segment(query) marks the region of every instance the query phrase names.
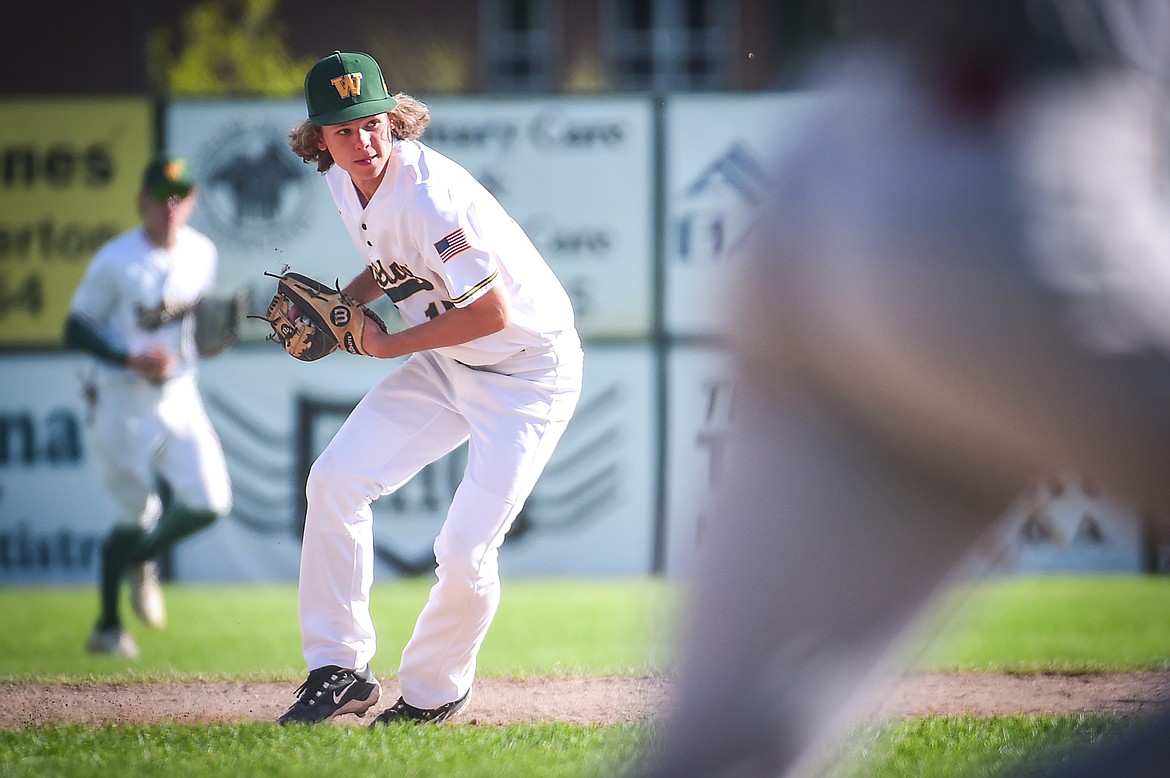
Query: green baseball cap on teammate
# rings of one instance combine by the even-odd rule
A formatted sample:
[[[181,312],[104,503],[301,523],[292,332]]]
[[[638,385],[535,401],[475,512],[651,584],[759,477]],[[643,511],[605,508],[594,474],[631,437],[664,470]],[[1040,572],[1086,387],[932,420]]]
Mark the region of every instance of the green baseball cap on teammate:
[[[379,66],[371,56],[365,53],[336,51],[317,62],[306,75],[304,89],[309,121],[321,126],[335,125],[394,110],[398,102],[389,94]]]
[[[164,202],[172,197],[186,197],[197,184],[189,164],[185,159],[166,152],[159,152],[148,164],[143,173],[143,189],[154,199],[159,202]]]

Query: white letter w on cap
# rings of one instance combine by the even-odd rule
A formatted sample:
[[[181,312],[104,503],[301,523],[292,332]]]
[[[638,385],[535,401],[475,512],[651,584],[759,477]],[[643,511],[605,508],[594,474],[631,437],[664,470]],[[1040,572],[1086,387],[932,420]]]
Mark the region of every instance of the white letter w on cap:
[[[355,96],[360,95],[362,74],[359,72],[354,73],[348,73],[331,80],[332,85],[334,86],[341,98],[348,98],[351,94]]]

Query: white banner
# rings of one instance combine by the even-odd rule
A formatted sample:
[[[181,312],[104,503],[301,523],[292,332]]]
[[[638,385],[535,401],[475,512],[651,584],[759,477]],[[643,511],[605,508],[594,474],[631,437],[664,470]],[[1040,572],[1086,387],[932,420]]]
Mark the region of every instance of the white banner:
[[[422,140],[460,163],[488,187],[529,234],[571,294],[583,336],[649,337],[653,302],[654,234],[653,187],[653,115],[651,101],[641,98],[439,98],[429,101],[433,120]]]
[[[96,583],[100,544],[112,523],[114,509],[88,445],[86,407],[83,397],[83,386],[91,361],[79,356],[8,355],[0,359],[0,585],[15,583]]]
[[[672,576],[686,576],[691,572],[695,553],[704,531],[711,522],[712,512],[718,510],[709,496],[723,474],[725,450],[729,434],[734,397],[734,384],[726,357],[716,349],[699,347],[675,347],[670,350],[668,362],[668,433],[665,471],[666,487],[665,491],[666,521],[664,565],[666,573]]]
[[[303,471],[328,442],[354,404],[391,366],[387,363],[340,354],[309,366],[294,361],[275,348],[267,354],[259,349],[225,355],[205,364],[201,375],[205,399],[228,456],[237,495],[232,518],[180,545],[175,567],[184,579],[228,580],[296,577],[300,523],[303,517]],[[651,571],[655,485],[652,361],[648,347],[588,347],[585,388],[576,415],[501,552],[501,563],[507,575],[642,575]],[[433,568],[432,545],[461,474],[464,453],[462,449],[426,469],[401,491],[374,503],[376,552],[380,576],[428,572]],[[284,390],[273,396],[273,386]]]
[[[1069,474],[1021,495],[1004,513],[995,529],[972,554],[972,574],[1031,574],[1057,572],[1107,572],[1136,573],[1144,571],[1149,553],[1140,515],[1133,507],[1085,484],[1076,476]],[[693,571],[694,557],[706,531],[718,531],[720,507],[711,494],[722,478],[735,403],[735,386],[727,356],[715,348],[692,346],[671,347],[668,360],[668,440],[665,471],[666,487],[665,573],[675,577],[686,577]]]
[[[687,95],[670,97],[665,113],[666,167],[664,172],[666,208],[665,327],[669,335],[677,336],[713,334],[723,325],[728,312],[728,268],[766,190],[774,184],[775,169],[796,133],[811,116],[820,97],[804,93],[749,95]]]
[[[298,363],[273,344],[242,347],[201,364],[200,383],[207,411],[222,441],[234,487],[233,513],[178,545],[172,558],[175,578],[187,581],[250,581],[295,580],[298,572],[304,474],[353,406],[394,364],[340,353],[313,364]],[[574,419],[500,554],[507,575],[635,576],[649,574],[653,558],[656,481],[653,360],[650,348],[638,346],[587,347],[585,390]],[[81,388],[90,360],[77,354],[0,357],[0,583],[97,582],[99,544],[116,518],[88,440]],[[462,450],[426,469],[399,493],[375,502],[375,531],[381,576],[431,571],[432,545],[461,474]]]
[[[1025,493],[1006,511],[998,526],[978,552],[975,563],[977,571],[992,574],[1028,574],[1062,572],[1102,572],[1137,573],[1145,571],[1147,547],[1141,516],[1132,506],[1094,488],[1071,474],[1066,474]]]
[[[538,246],[573,298],[582,336],[640,337],[649,335],[653,295],[652,107],[648,100],[628,98],[492,99],[444,98],[431,101],[432,121],[422,140],[462,164],[493,192]],[[175,101],[167,111],[165,123],[169,148],[192,159],[201,183],[200,203],[191,223],[216,241],[222,256],[218,286],[225,292],[250,287],[257,309],[267,304],[275,285],[263,271],[279,272],[284,265],[328,282],[340,277],[343,284],[361,269],[361,259],[344,230],[321,175],[287,148],[287,131],[305,117],[302,100],[250,101]],[[256,340],[267,333],[264,322],[249,321],[245,337]]]
[[[220,253],[218,288],[223,293],[246,288],[252,291],[254,313],[262,313],[275,289],[275,281],[262,275],[266,272],[280,273],[285,266],[330,283],[339,278],[343,284],[359,272],[363,261],[345,231],[324,181],[313,165],[303,163],[288,147],[288,130],[305,118],[304,100],[262,100],[176,101],[168,105],[164,120],[168,149],[191,160],[199,182],[199,203],[190,224],[214,240]],[[248,320],[242,333],[245,340],[260,340],[272,331],[264,321]]]

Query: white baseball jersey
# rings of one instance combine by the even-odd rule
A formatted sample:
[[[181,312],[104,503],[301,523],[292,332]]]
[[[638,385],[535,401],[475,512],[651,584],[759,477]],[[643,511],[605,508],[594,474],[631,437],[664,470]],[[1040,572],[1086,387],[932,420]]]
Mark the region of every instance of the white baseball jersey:
[[[186,225],[178,233],[175,246],[167,249],[152,245],[141,227],[124,232],[107,242],[95,255],[73,297],[70,312],[86,320],[113,347],[133,353],[150,346],[162,346],[178,355],[180,363],[172,377],[176,378],[195,369],[194,321],[187,316],[199,299],[213,289],[218,260],[216,248],[212,240]],[[102,368],[124,372],[128,369],[102,363]]]
[[[348,174],[335,164],[325,176],[346,227],[366,262],[408,325],[418,325],[452,307],[463,307],[475,301],[494,285],[505,284],[511,303],[511,323],[501,331],[465,344],[435,350],[466,365],[493,365],[517,356],[523,350],[544,349],[561,333],[573,329],[573,312],[567,293],[525,233],[496,200],[472,175],[447,157],[417,141],[397,140],[383,179],[370,202],[363,206]]]

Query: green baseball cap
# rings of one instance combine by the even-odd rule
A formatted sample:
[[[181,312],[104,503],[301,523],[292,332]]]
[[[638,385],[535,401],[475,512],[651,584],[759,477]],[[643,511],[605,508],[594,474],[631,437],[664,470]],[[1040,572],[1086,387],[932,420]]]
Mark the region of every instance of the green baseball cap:
[[[163,202],[172,197],[186,197],[195,186],[196,182],[190,166],[185,159],[166,152],[160,152],[149,162],[143,173],[143,189],[156,201]]]
[[[304,82],[304,89],[309,121],[322,126],[339,124],[394,110],[398,103],[388,92],[379,65],[370,55],[364,53],[337,51],[321,59],[309,70]]]

